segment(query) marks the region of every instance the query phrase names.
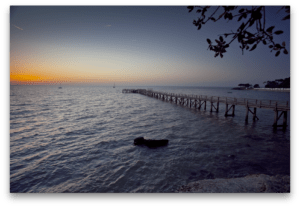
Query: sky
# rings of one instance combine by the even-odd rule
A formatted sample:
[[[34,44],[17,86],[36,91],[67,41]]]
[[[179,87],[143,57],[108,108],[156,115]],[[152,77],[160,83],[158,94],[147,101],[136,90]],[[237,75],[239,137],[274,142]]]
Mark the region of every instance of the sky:
[[[207,50],[208,44],[206,39],[218,39],[220,34],[228,33],[235,30],[241,23],[236,20],[230,21],[208,22],[199,31],[193,24],[193,20],[201,16],[195,12],[189,13],[186,6],[10,6],[10,84],[85,84],[131,86],[214,86],[233,87],[241,83],[259,84],[262,88],[265,81],[290,77],[290,21],[280,21],[287,14],[283,12],[276,13],[280,7],[266,7],[266,27],[275,25],[275,30],[284,30],[283,34],[274,37],[275,42],[281,43],[285,41],[289,55],[282,54],[275,58],[275,51],[271,53],[269,48],[260,43],[253,52],[245,51],[243,55],[236,41],[231,44],[223,58],[214,58],[214,52]],[[229,42],[230,38],[224,40]]]

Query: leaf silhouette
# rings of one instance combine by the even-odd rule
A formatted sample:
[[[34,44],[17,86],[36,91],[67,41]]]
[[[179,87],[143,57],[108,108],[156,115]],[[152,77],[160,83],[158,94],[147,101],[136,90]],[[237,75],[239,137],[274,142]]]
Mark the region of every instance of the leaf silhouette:
[[[257,44],[256,44],[248,51],[252,51],[256,48]]]
[[[272,29],[273,30],[275,26],[273,26],[269,27],[266,31],[266,32],[271,33],[272,33]]]
[[[242,15],[241,15],[238,19],[239,22],[242,18],[244,16]]]
[[[252,38],[253,39],[249,39],[247,42],[248,44],[252,44],[255,43],[256,40]]]
[[[275,55],[277,57],[280,53],[280,51],[277,51]]]
[[[277,35],[284,33],[282,32],[284,31],[279,30],[275,32],[273,33]]]
[[[240,25],[239,29],[242,30],[243,30],[245,26],[244,22]]]
[[[221,51],[223,53],[227,52],[226,49],[222,48]]]
[[[250,27],[255,23],[255,19],[252,19],[250,22],[249,27]]]
[[[223,37],[221,35],[219,38],[222,43],[223,41]]]
[[[288,15],[286,16],[281,20],[285,20],[290,19],[290,15]]]
[[[219,40],[215,39],[215,40],[220,46],[221,42]]]

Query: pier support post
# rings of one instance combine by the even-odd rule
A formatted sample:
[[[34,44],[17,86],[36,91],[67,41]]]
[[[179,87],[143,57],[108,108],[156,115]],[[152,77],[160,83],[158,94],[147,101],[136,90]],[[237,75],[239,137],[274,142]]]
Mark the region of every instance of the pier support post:
[[[275,113],[273,127],[275,128],[279,127],[283,127],[285,129],[287,126],[287,111],[282,111],[280,115],[278,117],[278,112],[279,112],[278,110],[274,110]],[[283,123],[282,125],[278,125],[277,123],[278,121],[283,114]]]
[[[253,120],[254,122],[257,117],[256,116],[256,108],[254,108],[253,116]]]
[[[284,111],[283,123],[283,127],[286,127],[287,125],[287,111]]]
[[[229,116],[228,115],[228,104],[226,103],[225,113],[225,117]]]
[[[253,115],[253,121],[255,121],[255,119],[259,120],[257,116],[256,115],[256,109],[255,107],[253,113],[248,105],[247,107],[246,105],[246,116],[245,120],[247,124],[248,120],[248,116],[249,110]]]
[[[277,127],[278,115],[278,111],[276,110],[274,110],[275,113],[274,116],[275,114],[274,119],[273,127]]]
[[[230,116],[234,116],[235,109],[235,105],[231,105],[228,109],[229,104],[226,104],[226,106],[225,117]],[[231,110],[229,109],[232,109],[232,113],[230,114],[227,113]]]
[[[248,120],[248,117],[249,107],[246,107],[246,114],[245,121],[247,124]]]

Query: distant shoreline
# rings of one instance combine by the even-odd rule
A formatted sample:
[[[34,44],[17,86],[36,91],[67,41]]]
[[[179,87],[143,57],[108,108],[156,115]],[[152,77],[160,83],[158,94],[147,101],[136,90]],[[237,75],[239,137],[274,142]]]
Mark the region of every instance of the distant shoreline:
[[[253,88],[253,90],[267,91],[271,91],[284,92],[290,92],[290,88]]]

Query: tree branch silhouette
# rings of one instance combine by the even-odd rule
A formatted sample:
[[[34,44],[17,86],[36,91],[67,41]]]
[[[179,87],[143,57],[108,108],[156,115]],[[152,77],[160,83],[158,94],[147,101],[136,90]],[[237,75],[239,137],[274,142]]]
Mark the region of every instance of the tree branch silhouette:
[[[283,51],[284,55],[289,53],[285,47],[285,42],[279,43],[275,43],[273,39],[275,35],[279,35],[283,33],[283,30],[272,31],[276,26],[272,26],[268,28],[265,27],[266,19],[266,15],[265,6],[252,6],[250,10],[248,7],[238,9],[240,8],[237,6],[219,6],[215,9],[209,17],[206,17],[206,13],[214,7],[206,6],[188,6],[187,9],[191,12],[196,9],[196,13],[201,13],[201,15],[198,19],[193,21],[193,23],[199,30],[209,21],[216,22],[223,18],[224,19],[230,21],[236,18],[238,22],[242,21],[242,22],[235,32],[226,33],[219,35],[219,39],[215,39],[215,44],[209,39],[207,39],[208,45],[209,43],[208,49],[215,52],[215,57],[219,56],[223,59],[223,54],[233,41],[237,39],[237,40],[244,55],[244,50],[252,51],[256,49],[257,45],[262,42],[265,45],[269,47],[271,52],[276,50],[275,56],[277,57]],[[290,6],[282,6],[277,13],[283,10],[289,14],[281,20],[286,20],[290,19]],[[215,16],[221,7],[224,11],[217,17]],[[230,35],[232,39],[227,44],[223,37],[228,38]],[[251,33],[250,30],[251,28],[251,31],[255,30],[255,32]]]

